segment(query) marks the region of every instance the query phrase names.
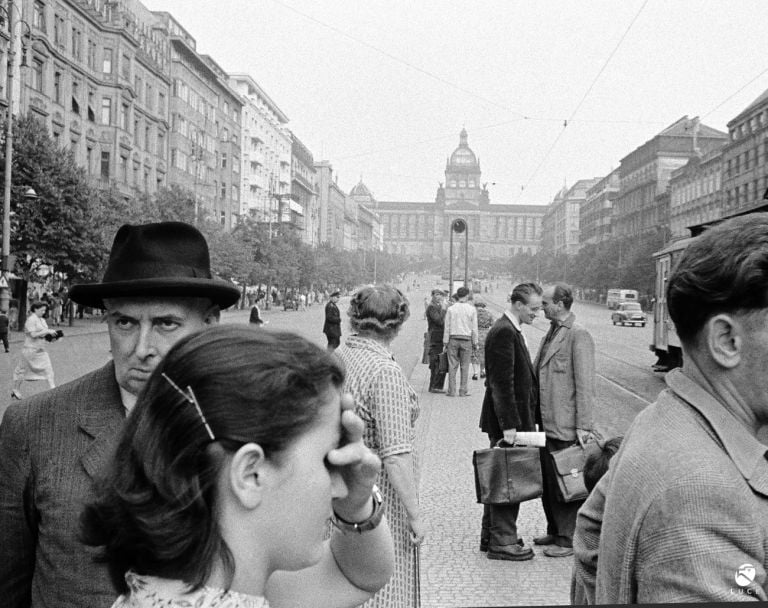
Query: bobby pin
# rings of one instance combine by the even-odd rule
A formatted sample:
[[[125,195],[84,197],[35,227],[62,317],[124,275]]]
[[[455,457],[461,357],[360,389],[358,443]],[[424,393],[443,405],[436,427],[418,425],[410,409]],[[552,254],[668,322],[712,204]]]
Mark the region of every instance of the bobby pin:
[[[215,441],[215,437],[202,411],[191,387],[188,385],[187,389],[188,393],[184,391],[171,379],[164,373],[160,373],[174,389],[183,396],[185,400],[193,405],[197,411],[204,426],[212,442]]]

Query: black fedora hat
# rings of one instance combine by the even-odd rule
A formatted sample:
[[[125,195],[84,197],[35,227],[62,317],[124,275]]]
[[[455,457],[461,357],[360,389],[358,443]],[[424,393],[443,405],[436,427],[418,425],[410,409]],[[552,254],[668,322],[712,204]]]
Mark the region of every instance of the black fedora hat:
[[[122,225],[116,234],[105,273],[101,283],[74,285],[70,291],[71,299],[81,305],[104,309],[104,298],[139,297],[208,297],[221,308],[227,308],[236,302],[240,295],[239,290],[229,282],[213,276],[210,269],[210,260],[208,247],[204,237],[194,226],[180,222],[161,222],[139,225]]]

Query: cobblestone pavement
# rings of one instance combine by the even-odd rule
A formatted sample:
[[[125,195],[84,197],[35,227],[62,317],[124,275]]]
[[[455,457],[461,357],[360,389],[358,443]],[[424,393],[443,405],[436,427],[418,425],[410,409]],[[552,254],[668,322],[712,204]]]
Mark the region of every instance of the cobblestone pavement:
[[[470,396],[452,398],[428,392],[429,373],[428,366],[419,363],[414,367],[410,380],[420,397],[421,413],[417,427],[417,444],[421,469],[420,499],[428,529],[426,539],[421,548],[421,592],[423,608],[445,608],[532,605],[568,605],[572,558],[547,558],[537,546],[534,559],[526,562],[491,561],[478,549],[483,505],[476,504],[473,471],[471,462],[473,449],[487,447],[487,437],[477,428],[484,391],[483,380],[469,381]],[[532,547],[532,538],[546,533],[546,522],[540,500],[522,503],[518,519],[519,535]]]

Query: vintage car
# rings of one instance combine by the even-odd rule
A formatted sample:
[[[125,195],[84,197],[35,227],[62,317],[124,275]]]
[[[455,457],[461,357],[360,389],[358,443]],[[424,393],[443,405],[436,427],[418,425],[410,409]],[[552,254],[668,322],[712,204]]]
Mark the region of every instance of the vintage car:
[[[630,324],[634,325],[636,324],[644,327],[646,323],[646,316],[642,309],[640,304],[636,302],[628,302],[626,303],[620,303],[615,311],[612,311],[611,318],[613,325],[622,324],[620,325]]]

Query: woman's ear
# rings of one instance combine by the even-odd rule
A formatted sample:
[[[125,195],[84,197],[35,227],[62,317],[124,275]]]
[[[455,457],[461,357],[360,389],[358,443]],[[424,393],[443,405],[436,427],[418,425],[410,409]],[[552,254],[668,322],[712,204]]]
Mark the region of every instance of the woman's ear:
[[[262,447],[255,443],[248,443],[239,448],[230,461],[228,475],[230,490],[242,507],[246,509],[253,509],[261,503],[264,489],[264,472],[266,459]]]

